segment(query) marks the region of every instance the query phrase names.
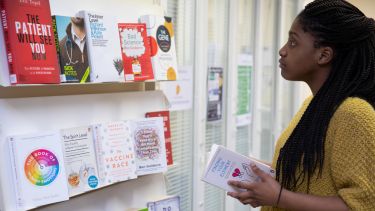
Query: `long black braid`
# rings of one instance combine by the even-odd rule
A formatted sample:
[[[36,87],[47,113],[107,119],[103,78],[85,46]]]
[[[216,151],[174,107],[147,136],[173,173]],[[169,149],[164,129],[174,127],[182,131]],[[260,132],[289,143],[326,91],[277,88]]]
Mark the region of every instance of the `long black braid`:
[[[373,19],[367,17],[358,9],[349,3],[343,0],[316,0],[306,6],[304,10],[299,14],[296,20],[300,23],[304,31],[312,34],[315,39],[314,47],[327,46],[332,47],[334,54],[330,75],[314,97],[292,133],[281,150],[277,161],[276,174],[276,178],[286,189],[295,190],[307,179],[307,192],[309,192],[309,186],[314,172],[318,170],[318,177],[321,176],[325,154],[324,149],[325,138],[330,120],[339,105],[348,97],[358,97],[365,100],[375,107],[375,24]]]

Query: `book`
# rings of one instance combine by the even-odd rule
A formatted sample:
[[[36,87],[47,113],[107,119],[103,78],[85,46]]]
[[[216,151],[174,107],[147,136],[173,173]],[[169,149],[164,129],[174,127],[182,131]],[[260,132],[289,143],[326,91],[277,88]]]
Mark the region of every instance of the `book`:
[[[40,206],[66,200],[69,198],[68,189],[65,173],[64,162],[61,142],[60,140],[59,131],[50,131],[46,132],[8,137],[9,148],[12,171],[16,197],[16,206],[17,210],[28,210]]]
[[[223,105],[222,107],[223,95],[223,68],[219,67],[211,67],[209,68],[208,77],[208,83],[207,81],[208,92],[207,97],[208,95],[207,106],[207,121],[214,121],[221,120],[222,116],[222,111]]]
[[[52,16],[53,24],[53,28],[57,53],[60,66],[60,78],[61,82],[74,83],[83,83],[90,82],[90,70],[87,51],[86,40],[86,33],[84,25],[84,19],[79,17],[74,17],[54,15]]]
[[[122,56],[126,81],[142,81],[154,79],[150,55],[150,48],[149,41],[147,37],[146,25],[141,23],[119,23],[118,25],[121,44]]]
[[[214,144],[212,145],[210,155],[205,169],[203,175],[201,179],[205,182],[230,192],[245,191],[242,189],[238,189],[231,186],[226,183],[231,180],[246,182],[257,182],[260,178],[256,175],[255,175],[251,169],[250,164],[253,163],[259,168],[266,173],[274,177],[275,175],[275,171],[267,165],[260,162],[254,159],[229,150],[223,146]]]
[[[84,19],[86,32],[87,36],[86,39],[88,51],[89,65],[91,69],[90,76],[90,82],[121,82],[125,81],[123,67],[121,52],[120,41],[118,33],[118,29],[116,19],[112,16],[90,11],[80,11],[78,15]]]
[[[139,22],[146,24],[147,28],[147,35],[148,35],[151,48],[151,55],[152,67],[154,72],[154,76],[155,80],[178,80],[177,61],[175,45],[174,34],[172,22],[172,18],[154,15],[145,15],[140,17]]]
[[[134,142],[135,150],[135,155],[137,167],[136,175],[143,175],[157,173],[165,172],[167,169],[166,155],[164,134],[163,117],[152,117],[154,118],[139,119],[130,121],[132,128],[132,134]]]
[[[179,211],[180,209],[180,197],[178,196],[163,196],[156,198],[151,201],[150,200],[147,204],[148,211]]]
[[[114,183],[137,178],[136,171],[136,164],[133,140],[131,136],[131,131],[129,123],[122,121],[116,121],[94,125],[94,140],[98,166],[99,170],[99,180],[103,187]]]
[[[94,144],[92,128],[89,126],[85,126],[81,127],[78,127],[63,129],[60,131],[60,135],[62,143],[66,173],[66,178],[69,190],[69,196],[73,196],[95,189],[99,187],[98,174],[98,170],[96,162],[96,158]]]
[[[9,70],[7,58],[7,53],[5,48],[4,47],[0,49],[0,68],[1,66],[0,73],[0,85],[3,86],[10,86]],[[5,46],[4,34],[3,31],[2,23],[0,20],[0,46]]]
[[[157,111],[153,112],[147,112],[146,114],[146,118],[155,117],[161,117],[163,118],[164,134],[165,141],[166,153],[167,165],[173,165],[173,161],[172,146],[171,140],[170,121],[170,112],[168,111]]]
[[[4,36],[6,44],[8,62],[10,74],[10,80],[11,84],[25,84],[54,83],[60,83],[59,70],[55,45],[49,1],[48,0],[30,1],[24,1],[0,0],[1,17]]]

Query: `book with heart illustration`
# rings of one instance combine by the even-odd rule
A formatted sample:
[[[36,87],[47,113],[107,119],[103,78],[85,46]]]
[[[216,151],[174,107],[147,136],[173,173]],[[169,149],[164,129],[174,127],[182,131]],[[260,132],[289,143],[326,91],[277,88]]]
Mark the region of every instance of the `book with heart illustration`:
[[[246,182],[255,182],[260,179],[251,169],[250,164],[253,163],[262,170],[268,174],[274,177],[275,175],[275,170],[271,168],[267,165],[260,162],[252,158],[244,156],[236,152],[231,151],[223,146],[214,144],[211,148],[210,154],[205,171],[201,179],[205,182],[218,187],[227,191],[233,192],[244,191],[243,189],[238,189],[231,186],[226,183],[231,180]]]

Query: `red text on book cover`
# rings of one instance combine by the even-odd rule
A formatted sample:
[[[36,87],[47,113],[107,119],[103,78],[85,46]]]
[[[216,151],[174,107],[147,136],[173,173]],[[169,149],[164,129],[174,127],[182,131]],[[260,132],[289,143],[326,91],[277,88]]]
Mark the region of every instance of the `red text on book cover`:
[[[170,116],[169,111],[157,111],[155,112],[150,112],[146,113],[146,118],[155,117],[163,117],[164,131],[165,140],[166,150],[167,165],[171,165],[173,164],[172,147],[171,141],[170,122]]]
[[[11,84],[55,83],[59,83],[59,70],[55,45],[49,2],[48,0],[37,0],[33,1],[19,0],[0,0],[1,14],[1,18],[4,31],[10,75]]]
[[[150,46],[147,37],[146,24],[119,23],[118,26],[122,52],[122,57],[124,65],[125,81],[143,81],[147,80],[154,79],[150,55]]]

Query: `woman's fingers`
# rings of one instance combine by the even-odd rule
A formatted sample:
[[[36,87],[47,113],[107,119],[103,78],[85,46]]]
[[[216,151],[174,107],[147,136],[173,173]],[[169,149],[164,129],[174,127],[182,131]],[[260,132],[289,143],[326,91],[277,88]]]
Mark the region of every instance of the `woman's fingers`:
[[[242,189],[246,189],[250,190],[254,188],[254,184],[249,182],[245,182],[237,181],[230,180],[229,182],[228,180],[228,184],[234,187]]]
[[[245,191],[243,192],[228,192],[227,195],[228,195],[241,201],[241,202],[244,201],[251,199],[254,197],[254,193],[251,191]]]
[[[249,199],[242,201],[242,204],[246,205],[249,204],[254,208],[258,207],[259,206],[258,202],[254,199]]]

